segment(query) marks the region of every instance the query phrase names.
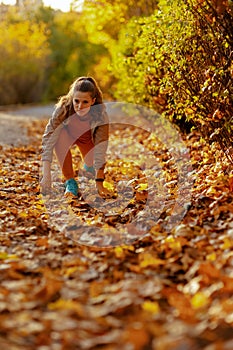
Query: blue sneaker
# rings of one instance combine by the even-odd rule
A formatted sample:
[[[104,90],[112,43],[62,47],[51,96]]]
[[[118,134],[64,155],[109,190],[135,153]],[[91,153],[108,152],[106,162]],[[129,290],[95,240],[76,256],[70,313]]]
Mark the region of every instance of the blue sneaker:
[[[66,195],[73,194],[71,195],[77,196],[78,194],[78,185],[75,179],[73,178],[70,179],[65,182],[65,195]]]
[[[85,170],[93,175],[95,175],[95,170],[93,166],[88,167],[84,162],[84,166],[83,166]]]

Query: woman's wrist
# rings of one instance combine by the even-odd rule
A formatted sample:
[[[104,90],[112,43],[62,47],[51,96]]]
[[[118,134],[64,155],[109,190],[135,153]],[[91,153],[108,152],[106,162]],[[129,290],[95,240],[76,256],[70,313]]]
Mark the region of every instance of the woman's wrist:
[[[105,177],[104,170],[102,169],[97,169],[95,174],[95,178],[98,179],[104,179]]]
[[[44,161],[42,164],[42,170],[43,176],[47,177],[51,177],[51,163],[47,161]]]

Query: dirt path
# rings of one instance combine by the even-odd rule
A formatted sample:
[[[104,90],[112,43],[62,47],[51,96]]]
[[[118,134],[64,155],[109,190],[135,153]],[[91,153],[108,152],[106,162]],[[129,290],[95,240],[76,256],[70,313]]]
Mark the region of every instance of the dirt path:
[[[42,105],[35,105],[16,106],[8,107],[0,106],[0,145],[18,146],[23,145],[27,145],[29,141],[28,130],[30,126],[31,121],[36,120],[47,120],[51,116],[54,106],[52,103],[44,106]],[[122,108],[120,103],[118,104],[114,102],[107,102],[106,105],[108,115],[112,124],[125,122],[131,124],[131,120],[129,120],[124,112],[122,112]],[[140,117],[138,121],[135,126],[146,128],[146,125],[140,122]],[[132,122],[135,123],[135,120]]]
[[[0,111],[0,145],[7,145],[12,146],[25,145],[28,143],[27,126],[32,120],[36,120],[41,119],[41,120],[49,118],[51,114],[53,109],[53,105],[39,106],[28,106],[16,108],[5,108]]]

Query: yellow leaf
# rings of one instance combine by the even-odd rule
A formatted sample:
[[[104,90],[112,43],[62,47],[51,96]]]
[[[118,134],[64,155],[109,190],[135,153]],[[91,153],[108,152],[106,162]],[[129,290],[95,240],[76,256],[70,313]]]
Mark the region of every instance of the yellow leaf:
[[[148,188],[148,184],[147,184],[142,183],[138,185],[137,190],[140,191],[147,190]]]
[[[104,187],[110,191],[113,191],[114,189],[114,188],[113,184],[110,183],[106,181],[104,181]]]
[[[19,213],[19,217],[23,218],[27,218],[28,217],[28,213],[24,211],[23,211]]]
[[[174,237],[170,235],[171,236],[169,236],[165,238],[165,242],[169,243],[172,242],[172,243],[176,241],[175,240]]]
[[[215,189],[212,185],[206,192],[207,195],[209,196],[217,193],[216,187]]]
[[[44,210],[45,208],[44,204],[37,203],[36,205],[36,209],[41,210],[41,209]]]
[[[222,248],[223,250],[232,248],[233,244],[233,243],[229,238],[225,238],[224,241],[224,243],[220,246],[221,250]]]
[[[144,268],[150,266],[155,266],[162,265],[164,264],[164,260],[162,260],[158,258],[153,257],[151,254],[147,253],[143,253],[142,258],[142,260],[140,262],[140,267]]]
[[[182,247],[180,241],[176,239],[175,241],[174,237],[170,236],[168,236],[165,240],[166,243],[168,243],[168,247],[173,250],[178,252],[181,251]]]
[[[68,300],[60,299],[55,302],[51,303],[49,303],[48,308],[51,310],[69,310],[73,311],[82,316],[83,316],[84,312],[83,306],[79,303],[72,300]]]
[[[216,253],[214,252],[212,253],[207,255],[207,257],[206,257],[208,261],[215,261],[216,259]]]
[[[181,244],[178,240],[177,242],[171,243],[169,244],[169,248],[173,250],[178,252],[181,251],[182,247],[181,248]]]
[[[124,256],[124,252],[122,248],[122,247],[119,246],[114,249],[116,257],[119,258],[123,257]]]
[[[158,314],[160,310],[159,304],[157,302],[145,301],[142,305],[142,307],[144,310],[153,314]]]
[[[123,245],[122,248],[125,249],[129,250],[130,251],[135,251],[135,247],[132,245]]]
[[[11,260],[15,259],[19,259],[18,258],[16,255],[10,255],[6,252],[0,252],[0,260],[13,259]]]
[[[69,268],[66,270],[66,271],[64,275],[67,277],[68,277],[78,270],[80,268],[78,266],[74,266]]]
[[[196,309],[206,306],[209,302],[209,300],[206,294],[202,292],[199,292],[197,293],[192,297],[191,302],[193,308]]]
[[[0,259],[3,260],[8,258],[8,254],[5,252],[0,252]]]

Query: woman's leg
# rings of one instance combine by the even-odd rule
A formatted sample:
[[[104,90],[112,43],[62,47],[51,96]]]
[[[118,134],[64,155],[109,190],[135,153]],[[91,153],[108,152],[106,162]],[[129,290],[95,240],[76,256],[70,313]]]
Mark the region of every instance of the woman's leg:
[[[73,138],[70,136],[66,128],[63,128],[60,134],[57,142],[55,146],[55,152],[59,163],[62,170],[62,173],[66,181],[67,180],[73,178],[74,178],[74,174],[72,161],[72,157],[70,149],[74,142]]]
[[[94,145],[91,139],[90,140],[88,143],[82,143],[77,140],[76,143],[78,146],[84,162],[88,167],[92,167],[93,166],[94,158]]]

